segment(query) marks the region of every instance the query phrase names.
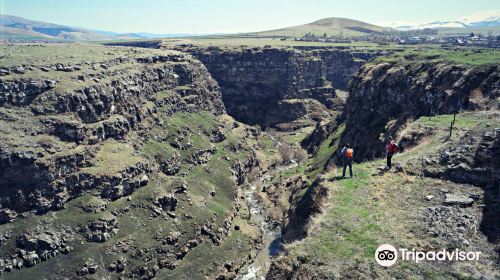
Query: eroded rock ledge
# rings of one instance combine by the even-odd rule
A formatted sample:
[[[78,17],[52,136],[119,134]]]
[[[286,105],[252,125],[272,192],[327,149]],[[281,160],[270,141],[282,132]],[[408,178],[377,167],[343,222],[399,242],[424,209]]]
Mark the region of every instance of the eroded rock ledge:
[[[30,67],[15,75],[5,75],[0,81],[0,112],[2,140],[0,146],[0,190],[3,194],[0,198],[1,212],[0,223],[12,221],[21,212],[32,210],[43,213],[51,209],[62,209],[66,202],[88,190],[100,189],[104,198],[116,199],[143,185],[143,177],[152,170],[151,164],[134,154],[134,148],[128,145],[121,145],[123,151],[129,153],[126,164],[117,163],[118,167],[123,164],[123,169],[109,175],[96,173],[92,163],[109,139],[119,140],[125,138],[131,131],[140,135],[159,120],[153,116],[161,105],[164,114],[168,115],[179,111],[188,112],[209,111],[219,115],[224,112],[218,85],[210,76],[202,64],[186,55],[177,52],[169,55],[123,58],[104,61],[98,64],[79,64],[70,68],[73,79],[36,80],[32,78],[31,72],[42,71],[48,73],[59,71],[60,65]]]
[[[337,48],[300,49],[296,48],[274,48],[270,47],[258,48],[245,47],[233,49],[224,49],[217,47],[198,47],[190,45],[173,47],[191,54],[203,63],[220,86],[224,103],[228,114],[245,123],[266,126],[293,121],[307,114],[308,110],[303,100],[308,99],[318,100],[328,108],[333,109],[335,101],[335,89],[345,90],[352,75],[357,72],[360,67],[373,58],[385,54],[381,51],[360,50]]]
[[[500,86],[500,70],[497,65],[473,66],[421,62],[413,63],[408,61],[400,63],[373,63],[363,66],[350,82],[346,108],[343,117],[346,123],[346,129],[341,139],[341,143],[349,143],[356,148],[357,160],[372,159],[383,155],[385,136],[393,135],[410,121],[423,116],[428,116],[457,113],[464,110],[486,110],[492,108],[499,108]]]

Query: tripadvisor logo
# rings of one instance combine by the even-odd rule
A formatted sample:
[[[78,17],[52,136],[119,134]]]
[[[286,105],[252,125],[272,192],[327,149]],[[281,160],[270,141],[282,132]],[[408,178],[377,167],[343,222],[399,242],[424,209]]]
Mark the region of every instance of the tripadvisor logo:
[[[382,266],[386,267],[390,267],[396,263],[398,257],[398,253],[395,247],[389,244],[383,244],[378,247],[375,253],[375,258],[377,263]]]
[[[444,249],[437,251],[429,251],[425,252],[421,251],[417,251],[414,249],[410,250],[402,248],[397,249],[393,246],[389,244],[383,244],[378,247],[375,253],[375,259],[378,264],[385,267],[389,267],[395,264],[398,259],[418,263],[421,261],[477,261],[481,252],[477,251],[461,251],[457,249],[450,251]]]

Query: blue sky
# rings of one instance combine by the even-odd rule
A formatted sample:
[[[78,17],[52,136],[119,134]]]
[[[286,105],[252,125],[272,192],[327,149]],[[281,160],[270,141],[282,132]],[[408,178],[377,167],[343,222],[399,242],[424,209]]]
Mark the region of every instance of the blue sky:
[[[453,20],[476,12],[492,10],[500,10],[500,0],[411,0],[342,0],[255,0],[251,1],[235,0],[43,0],[0,0],[1,13],[49,22],[67,25],[120,32],[185,33],[203,33],[265,30],[302,24],[326,17],[345,17],[388,26],[409,23],[425,23],[437,20]]]

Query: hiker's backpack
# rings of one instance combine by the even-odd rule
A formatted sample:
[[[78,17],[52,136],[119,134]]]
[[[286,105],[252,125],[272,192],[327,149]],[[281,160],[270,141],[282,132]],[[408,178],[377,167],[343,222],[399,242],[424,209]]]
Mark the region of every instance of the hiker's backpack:
[[[349,149],[351,148],[347,149],[346,153],[346,157],[348,158],[352,158],[353,156],[353,149]]]
[[[395,143],[393,143],[393,153],[397,153],[398,152],[399,146]]]
[[[390,142],[387,146],[387,151],[392,154],[392,153],[396,153],[398,148],[397,144],[393,142]]]

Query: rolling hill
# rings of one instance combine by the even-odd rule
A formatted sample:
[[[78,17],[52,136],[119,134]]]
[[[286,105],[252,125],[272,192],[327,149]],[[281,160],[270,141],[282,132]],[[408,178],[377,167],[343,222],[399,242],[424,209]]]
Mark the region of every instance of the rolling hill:
[[[260,32],[256,33],[260,36],[285,36],[300,37],[307,33],[312,33],[318,36],[322,36],[325,32],[328,36],[337,36],[341,34],[351,36],[361,36],[381,32],[389,28],[387,28],[370,24],[365,22],[345,18],[331,17],[318,20],[308,24]]]
[[[109,31],[95,30],[78,27],[68,26],[32,20],[10,15],[0,15],[0,40],[44,40],[55,41],[59,40],[66,41],[99,41],[123,39],[136,39],[159,38],[176,37],[183,36],[187,36],[190,34],[157,34],[141,32],[135,33],[118,33]]]
[[[99,31],[94,31],[82,28],[61,25],[31,20],[15,16],[5,15],[0,15],[0,35],[2,39],[35,40],[62,40],[83,41],[106,40],[115,36],[104,34],[100,34]]]

